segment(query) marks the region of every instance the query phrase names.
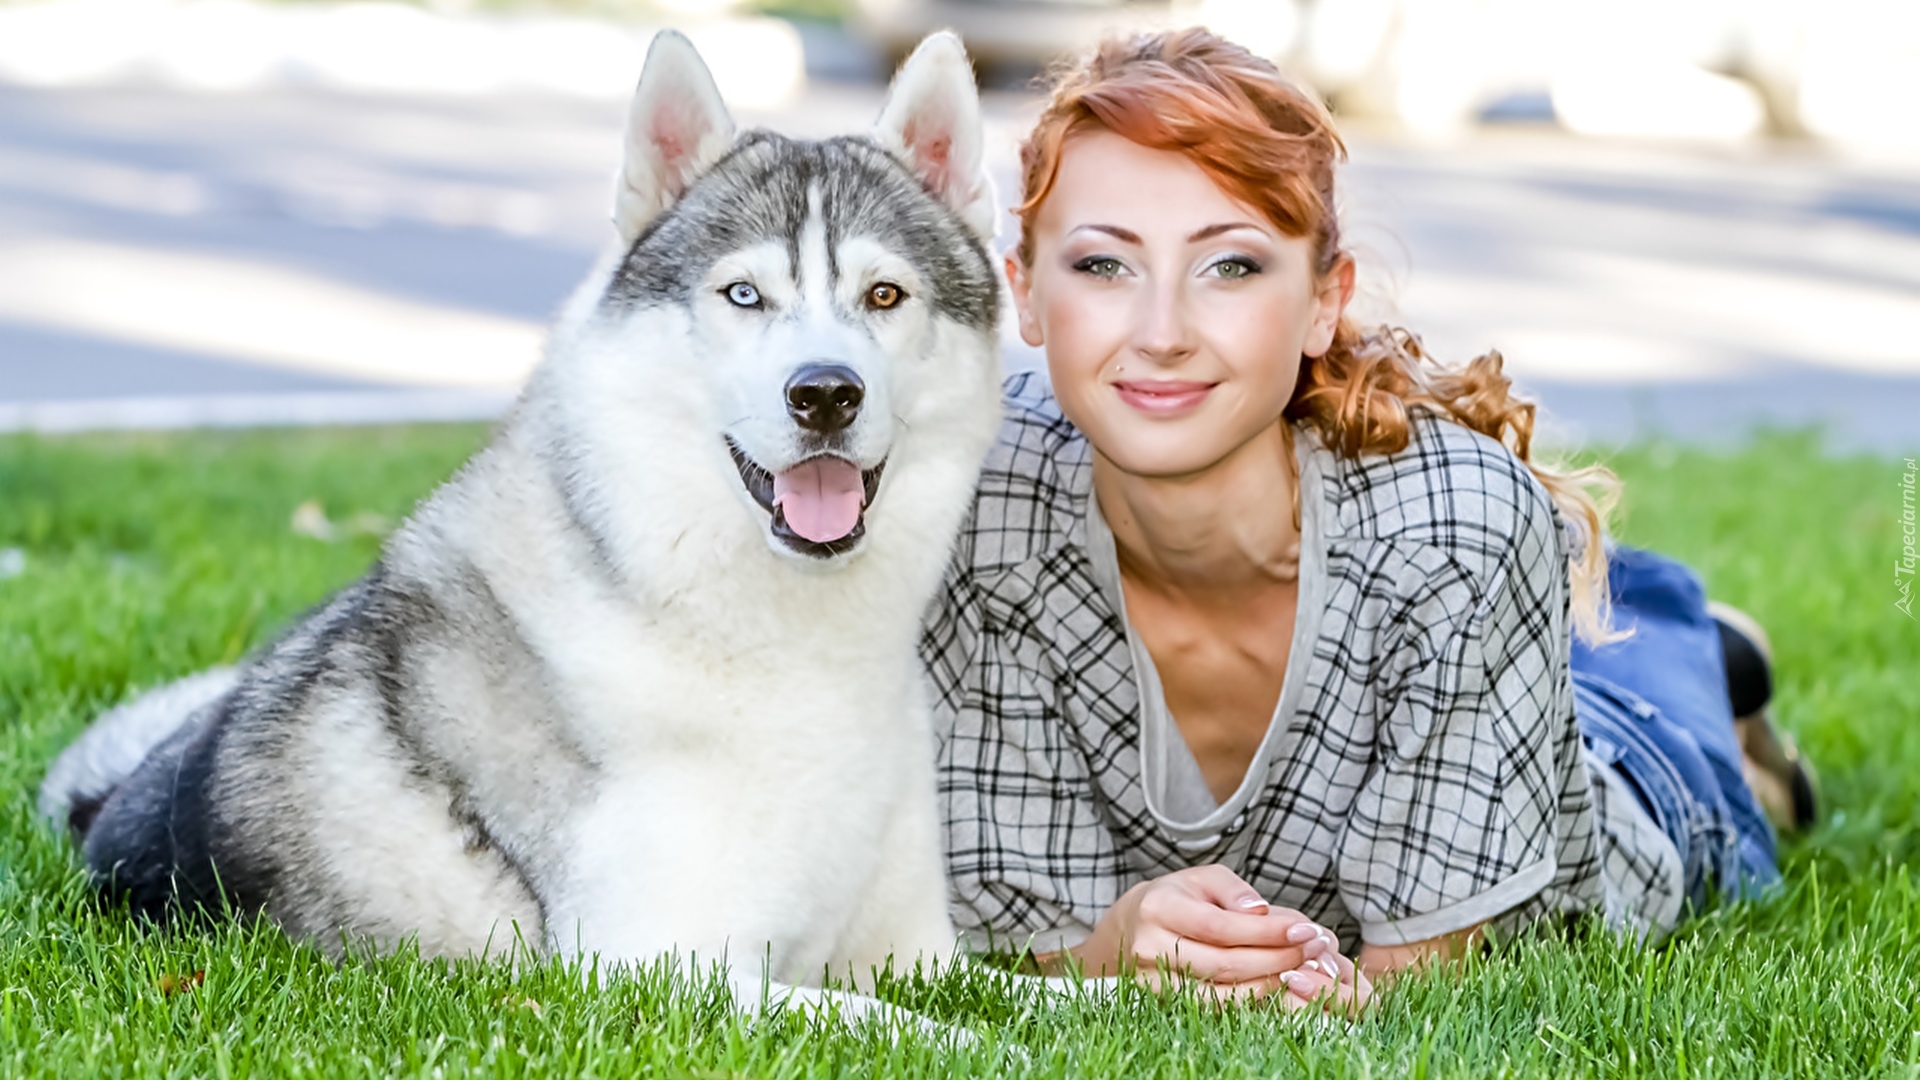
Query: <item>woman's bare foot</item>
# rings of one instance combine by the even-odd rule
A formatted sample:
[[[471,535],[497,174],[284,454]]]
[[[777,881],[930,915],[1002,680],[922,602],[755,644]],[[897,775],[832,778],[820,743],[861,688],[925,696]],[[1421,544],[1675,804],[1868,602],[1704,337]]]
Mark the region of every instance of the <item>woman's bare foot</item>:
[[[1772,650],[1765,631],[1746,611],[1710,601],[1708,611],[1719,626],[1727,674],[1729,696],[1735,713],[1735,729],[1742,751],[1743,774],[1761,807],[1778,830],[1797,830],[1808,828],[1818,815],[1813,773],[1790,736],[1774,727],[1766,710],[1772,695]]]

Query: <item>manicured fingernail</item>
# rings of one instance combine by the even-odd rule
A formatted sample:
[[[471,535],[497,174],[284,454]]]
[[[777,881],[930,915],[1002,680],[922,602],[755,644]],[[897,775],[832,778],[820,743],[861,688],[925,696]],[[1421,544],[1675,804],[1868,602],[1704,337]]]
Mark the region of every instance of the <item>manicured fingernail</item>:
[[[1240,908],[1248,910],[1268,907],[1267,903],[1263,898],[1256,896],[1248,896],[1242,898],[1238,903]]]
[[[1287,941],[1294,943],[1302,943],[1322,936],[1319,928],[1313,924],[1303,922],[1295,925],[1287,931]]]
[[[1279,982],[1284,986],[1290,988],[1303,976],[1297,971],[1287,971],[1280,974],[1278,977]]]

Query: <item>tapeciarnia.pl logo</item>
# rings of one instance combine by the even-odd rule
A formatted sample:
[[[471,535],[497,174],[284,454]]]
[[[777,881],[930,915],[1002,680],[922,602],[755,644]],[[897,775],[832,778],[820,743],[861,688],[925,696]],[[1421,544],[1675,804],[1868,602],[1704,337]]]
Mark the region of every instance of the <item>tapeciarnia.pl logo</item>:
[[[1902,510],[1899,520],[1902,534],[1902,555],[1895,565],[1895,585],[1898,596],[1894,606],[1911,619],[1915,619],[1912,592],[1917,561],[1916,548],[1916,507],[1915,502],[1916,474],[1920,472],[1913,457],[1904,460],[1905,470],[1901,476]]]

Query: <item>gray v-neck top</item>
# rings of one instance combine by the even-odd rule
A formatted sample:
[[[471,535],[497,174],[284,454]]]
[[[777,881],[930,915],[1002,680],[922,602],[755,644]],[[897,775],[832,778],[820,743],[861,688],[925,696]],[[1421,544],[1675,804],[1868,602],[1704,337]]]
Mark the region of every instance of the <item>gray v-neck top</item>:
[[[1663,868],[1654,840],[1581,745],[1569,672],[1568,541],[1550,497],[1505,446],[1455,424],[1417,412],[1403,451],[1344,458],[1296,428],[1302,507],[1301,597],[1283,691],[1254,765],[1225,805],[1214,805],[1166,705],[1151,659],[1128,629],[1110,536],[1092,504],[1092,449],[1061,413],[1041,372],[1008,380],[1006,425],[980,473],[974,510],[957,539],[947,579],[924,624],[921,651],[933,697],[941,810],[955,922],[974,946],[1053,949],[1076,943],[1133,883],[1198,865],[1225,864],[1271,902],[1298,909],[1350,942],[1416,942],[1497,918],[1508,924],[1597,908],[1624,923],[1673,909],[1684,883]]]
[[[1321,491],[1321,450],[1313,439],[1295,439],[1300,487],[1301,527],[1297,610],[1283,687],[1265,734],[1239,784],[1225,802],[1217,802],[1167,705],[1157,667],[1136,630],[1126,608],[1114,537],[1095,496],[1088,492],[1087,535],[1088,556],[1094,580],[1123,624],[1138,689],[1142,780],[1147,809],[1179,850],[1195,854],[1215,847],[1226,833],[1243,827],[1245,809],[1266,784],[1269,765],[1300,700],[1323,607],[1325,563],[1318,508]]]

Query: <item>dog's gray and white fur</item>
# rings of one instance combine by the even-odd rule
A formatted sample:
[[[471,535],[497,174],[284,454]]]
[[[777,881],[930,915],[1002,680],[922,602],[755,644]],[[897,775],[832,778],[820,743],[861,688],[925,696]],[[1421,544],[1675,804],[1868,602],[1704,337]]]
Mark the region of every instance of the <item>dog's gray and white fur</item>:
[[[415,939],[427,955],[501,951],[516,933],[551,950],[626,964],[672,954],[731,962],[736,985],[816,984],[822,974],[947,956],[954,947],[937,830],[931,721],[921,691],[916,639],[1000,416],[996,283],[986,246],[996,214],[982,165],[979,105],[964,51],[950,34],[929,38],[901,70],[874,135],[803,143],[760,131],[737,136],[704,64],[684,37],[658,36],[635,94],[614,213],[622,244],[568,304],[522,400],[491,442],[392,535],[378,564],[236,672],[205,674],[105,715],[52,768],[41,808],[73,829],[99,882],[140,911],[262,909],[292,934],[330,949]],[[769,502],[769,477],[826,455],[860,468],[864,516],[847,536],[808,541]],[[860,389],[838,425],[803,424],[795,373],[825,367]]]

